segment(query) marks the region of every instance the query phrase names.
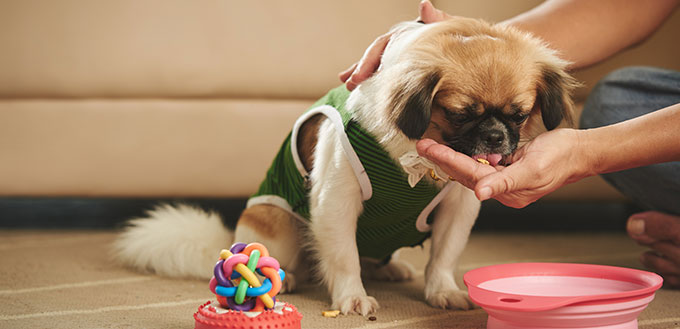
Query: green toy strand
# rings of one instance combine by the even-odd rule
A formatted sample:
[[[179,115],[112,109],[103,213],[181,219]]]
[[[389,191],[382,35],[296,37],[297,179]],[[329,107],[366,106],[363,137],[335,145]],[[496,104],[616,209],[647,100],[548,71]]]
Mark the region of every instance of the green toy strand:
[[[250,286],[252,286],[252,283],[250,283],[242,276],[241,280],[237,288],[235,296],[235,302],[239,305],[243,303],[246,295],[247,289]],[[251,252],[249,260],[247,264],[247,268],[252,272],[255,273],[260,256],[260,251],[255,249]]]

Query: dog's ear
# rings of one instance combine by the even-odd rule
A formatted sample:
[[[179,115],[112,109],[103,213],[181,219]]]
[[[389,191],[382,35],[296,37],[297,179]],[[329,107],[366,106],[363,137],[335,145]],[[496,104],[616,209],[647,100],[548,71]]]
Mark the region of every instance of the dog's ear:
[[[571,125],[573,125],[572,112],[573,114],[573,103],[571,99],[571,92],[577,85],[576,81],[562,69],[549,65],[545,65],[542,69],[537,85],[537,90],[534,108],[538,107],[540,110],[544,126],[549,130],[555,129],[564,119]]]
[[[435,92],[441,78],[439,72],[431,72],[414,79],[405,78],[392,92],[390,105],[392,109],[392,116],[397,127],[410,139],[419,139],[422,137],[429,125],[433,101]]]

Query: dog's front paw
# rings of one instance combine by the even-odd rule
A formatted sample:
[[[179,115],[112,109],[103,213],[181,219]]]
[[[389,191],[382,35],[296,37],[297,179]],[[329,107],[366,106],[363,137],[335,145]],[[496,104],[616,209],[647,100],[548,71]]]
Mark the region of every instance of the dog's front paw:
[[[458,290],[449,290],[447,291],[435,292],[425,297],[427,301],[431,306],[444,309],[457,309],[468,310],[478,307],[470,300],[466,291]]]
[[[332,308],[340,310],[344,314],[359,314],[363,316],[373,313],[379,308],[379,304],[377,303],[376,299],[370,296],[362,295],[356,295],[352,296],[345,296],[338,298],[333,303]]]

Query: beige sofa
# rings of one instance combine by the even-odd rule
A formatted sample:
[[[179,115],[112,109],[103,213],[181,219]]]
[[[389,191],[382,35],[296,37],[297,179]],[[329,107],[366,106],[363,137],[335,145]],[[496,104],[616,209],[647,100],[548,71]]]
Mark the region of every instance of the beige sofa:
[[[417,14],[417,0],[343,1],[231,1],[129,0],[107,1],[73,0],[48,1],[32,0],[4,0],[0,4],[0,196],[142,197],[146,196],[243,197],[253,192],[295,118],[328,89],[339,84],[337,73],[357,60],[370,42],[397,21],[413,19]],[[607,71],[630,64],[651,65],[680,69],[677,33],[680,29],[680,13],[676,13],[649,42],[577,75],[586,85],[577,95],[579,101]],[[539,4],[539,0],[485,1],[435,1],[435,5],[450,13],[499,21]],[[620,199],[619,195],[596,177],[561,189],[551,197],[558,199]]]

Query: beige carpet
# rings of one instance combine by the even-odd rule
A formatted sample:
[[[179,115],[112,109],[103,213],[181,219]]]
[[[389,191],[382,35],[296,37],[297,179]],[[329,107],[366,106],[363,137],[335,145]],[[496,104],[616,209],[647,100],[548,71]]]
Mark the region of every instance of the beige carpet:
[[[211,298],[207,282],[196,280],[176,280],[138,274],[113,264],[107,256],[108,246],[114,236],[113,232],[90,232],[76,231],[56,232],[0,231],[0,328],[193,328],[193,314],[199,305]],[[374,322],[360,316],[322,317],[320,312],[329,308],[329,300],[324,290],[314,285],[305,285],[296,294],[285,295],[280,298],[297,306],[303,315],[302,328],[486,328],[486,315],[483,310],[463,311],[449,311],[430,308],[423,300],[422,291],[423,284],[422,269],[426,261],[427,248],[404,249],[401,258],[409,260],[421,271],[414,281],[406,283],[366,282],[368,293],[377,298],[381,306]],[[577,262],[638,267],[637,258],[642,248],[636,245],[623,234],[544,234],[474,233],[462,261],[459,273],[478,267],[491,264],[524,261]],[[680,328],[680,291],[661,289],[652,303],[640,316],[640,328]]]

